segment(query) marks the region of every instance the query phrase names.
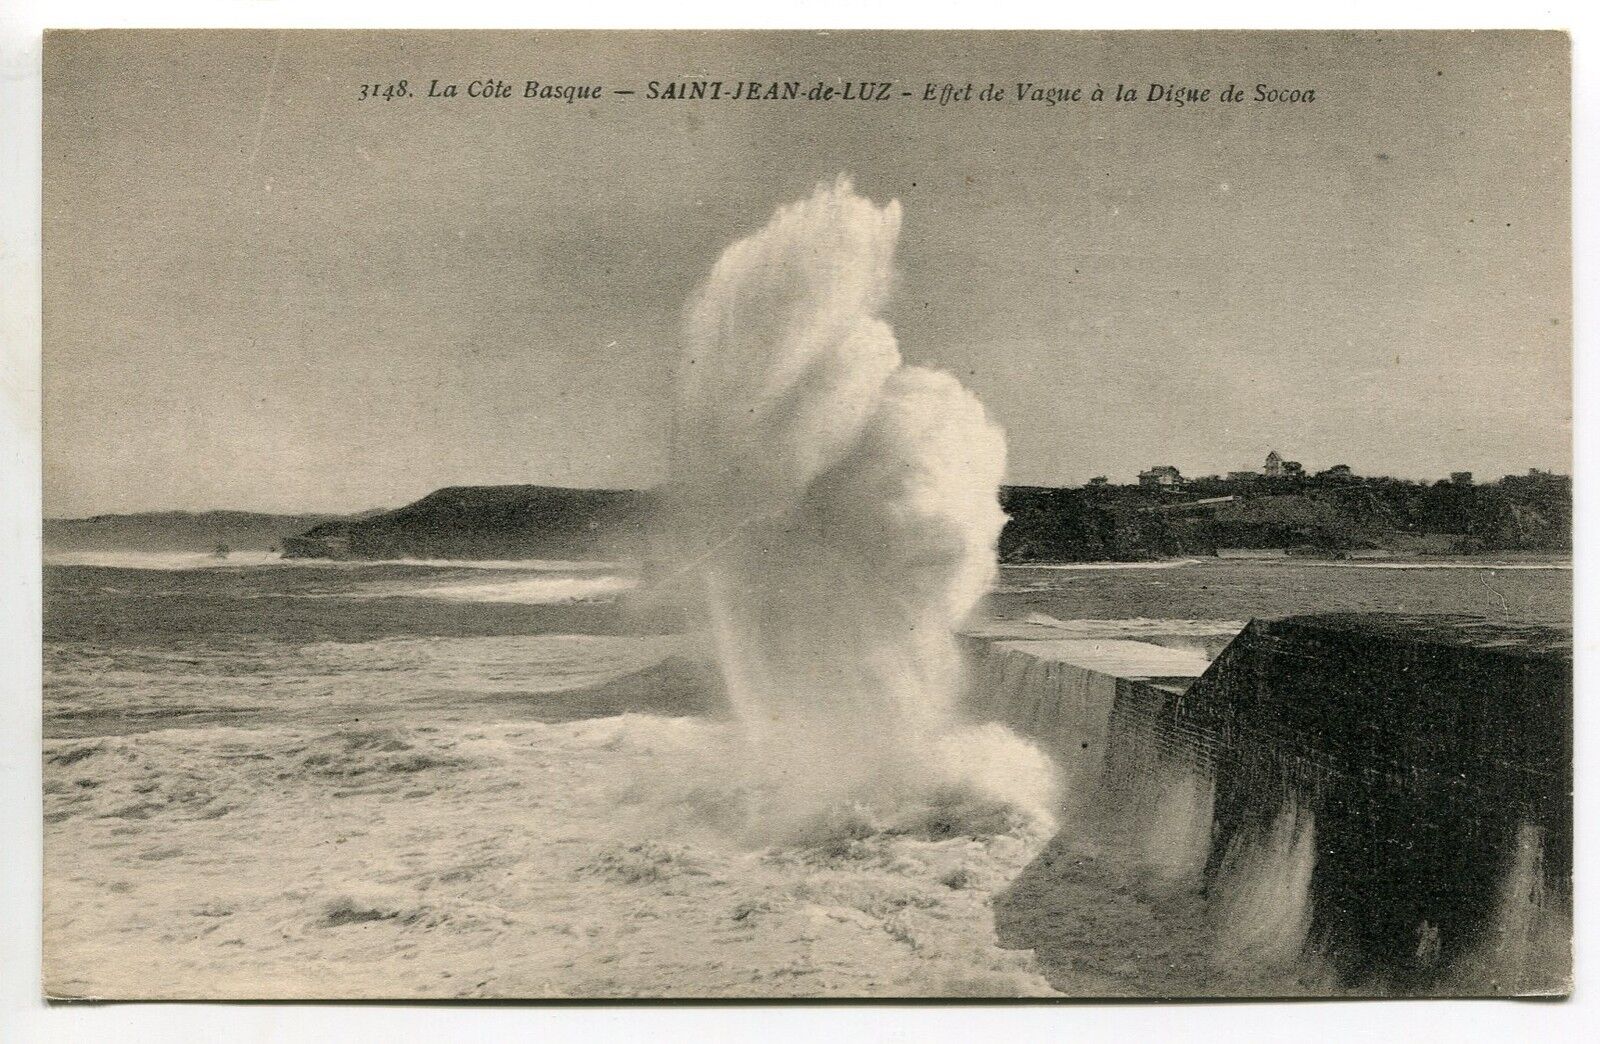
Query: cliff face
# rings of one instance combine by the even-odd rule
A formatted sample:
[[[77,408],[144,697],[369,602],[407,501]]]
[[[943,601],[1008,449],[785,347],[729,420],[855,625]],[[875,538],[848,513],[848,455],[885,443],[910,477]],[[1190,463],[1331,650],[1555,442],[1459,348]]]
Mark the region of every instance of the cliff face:
[[[393,558],[527,559],[589,560],[639,556],[644,553],[658,498],[646,491],[577,489],[523,485],[443,488],[407,506],[365,519],[330,521],[284,541],[285,557],[374,559]]]

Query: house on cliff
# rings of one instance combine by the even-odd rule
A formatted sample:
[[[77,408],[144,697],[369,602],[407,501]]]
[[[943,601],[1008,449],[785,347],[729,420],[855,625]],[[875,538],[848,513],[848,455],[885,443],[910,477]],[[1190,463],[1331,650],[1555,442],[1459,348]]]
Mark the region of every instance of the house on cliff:
[[[1176,467],[1169,465],[1154,465],[1148,470],[1139,473],[1138,479],[1141,486],[1158,487],[1174,487],[1182,484],[1183,480],[1179,471]]]

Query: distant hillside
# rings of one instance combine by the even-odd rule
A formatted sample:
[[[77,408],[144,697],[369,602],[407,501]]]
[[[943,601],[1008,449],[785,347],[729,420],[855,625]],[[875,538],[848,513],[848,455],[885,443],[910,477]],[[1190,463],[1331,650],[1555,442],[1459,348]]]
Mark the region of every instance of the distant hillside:
[[[1467,555],[1512,552],[1567,553],[1571,551],[1571,487],[1566,476],[1513,476],[1483,485],[1427,484],[1385,478],[1195,483],[1181,492],[1156,488],[1107,486],[1096,488],[1007,487],[1001,501],[1011,518],[1000,539],[1000,557],[1003,562],[1134,560],[1189,555],[1213,555],[1220,549],[1278,549],[1319,556],[1368,551]]]
[[[1000,560],[1011,563],[1128,560],[1214,554],[1220,549],[1284,549],[1291,553],[1336,554],[1365,550],[1418,553],[1568,552],[1571,548],[1571,482],[1562,476],[1512,477],[1479,486],[1404,482],[1391,479],[1271,480],[1175,490],[1120,486],[1070,488],[1003,486],[999,499],[1010,518],[999,540]],[[541,486],[447,487],[402,508],[362,518],[325,521],[283,541],[286,556],[323,558],[602,559],[647,557],[661,499],[656,491],[576,489]]]
[[[43,528],[45,551],[143,551],[147,552],[210,551],[224,543],[232,550],[266,550],[281,546],[285,538],[343,516],[324,514],[281,515],[235,511],[212,511],[196,513],[168,512],[104,515],[78,519],[44,519]]]
[[[327,521],[283,542],[286,556],[367,559],[382,558],[541,559],[584,560],[642,556],[655,513],[656,497],[648,491],[582,489],[521,485],[444,488],[401,508],[362,519]]]

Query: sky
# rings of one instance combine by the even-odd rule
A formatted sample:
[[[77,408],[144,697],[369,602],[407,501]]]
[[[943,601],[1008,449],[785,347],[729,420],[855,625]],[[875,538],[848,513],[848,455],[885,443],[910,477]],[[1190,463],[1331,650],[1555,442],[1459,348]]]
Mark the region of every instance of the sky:
[[[1307,465],[1419,478],[1571,468],[1568,44],[1557,34],[712,34],[108,32],[51,35],[45,48],[44,512],[52,518],[144,510],[354,511],[403,504],[441,486],[492,482],[635,488],[661,482],[679,326],[685,303],[725,246],[761,227],[774,209],[845,172],[865,196],[904,207],[896,292],[886,311],[907,361],[955,372],[1007,431],[1010,483],[1073,484],[1169,462],[1191,475],[1257,467],[1270,449]],[[892,82],[918,97],[879,103],[669,102],[644,98],[647,82],[692,79]],[[595,101],[358,99],[360,84],[493,79],[637,89]],[[920,102],[926,83],[1136,87],[1140,102]],[[1151,84],[1315,87],[1315,103],[1176,106],[1142,101]]]

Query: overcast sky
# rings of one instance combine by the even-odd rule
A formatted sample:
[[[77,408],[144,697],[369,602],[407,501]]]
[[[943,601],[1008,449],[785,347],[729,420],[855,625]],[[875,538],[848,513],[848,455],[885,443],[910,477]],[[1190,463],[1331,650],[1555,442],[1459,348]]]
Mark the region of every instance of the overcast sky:
[[[666,408],[682,305],[725,245],[761,226],[775,207],[846,171],[866,196],[904,205],[898,290],[888,312],[907,361],[955,371],[1008,431],[1011,482],[1060,485],[1169,462],[1192,474],[1257,466],[1271,448],[1308,465],[1432,479],[1465,468],[1486,477],[1570,464],[1567,44],[1557,35],[704,36],[573,37],[554,34],[99,34],[53,35],[45,60],[45,510],[52,517],[151,509],[353,510],[404,503],[442,485],[495,482],[637,487],[661,480]],[[1080,85],[1315,86],[1314,105],[1002,104],[649,102],[644,84],[701,75],[715,79],[890,80],[918,94],[929,80]],[[357,100],[360,82],[459,82],[491,77],[639,89],[595,102]]]

